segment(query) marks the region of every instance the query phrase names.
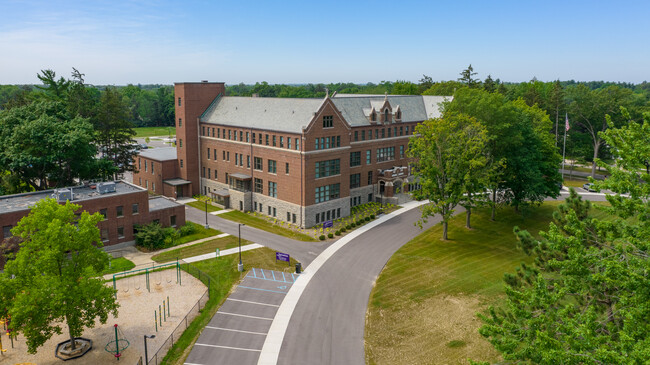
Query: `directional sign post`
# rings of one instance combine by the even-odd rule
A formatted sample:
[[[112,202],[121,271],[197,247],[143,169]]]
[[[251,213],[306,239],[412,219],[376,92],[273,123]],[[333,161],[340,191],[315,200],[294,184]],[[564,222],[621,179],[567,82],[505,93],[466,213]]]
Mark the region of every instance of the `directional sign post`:
[[[290,266],[290,255],[285,253],[277,252],[276,253],[276,263],[279,259],[279,261],[286,261]]]

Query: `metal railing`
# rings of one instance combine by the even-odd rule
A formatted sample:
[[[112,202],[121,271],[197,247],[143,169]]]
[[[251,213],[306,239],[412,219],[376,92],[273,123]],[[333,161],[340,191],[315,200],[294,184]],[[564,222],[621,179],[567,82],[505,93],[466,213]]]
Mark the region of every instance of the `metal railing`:
[[[171,347],[174,345],[196,317],[200,314],[202,309],[206,306],[210,298],[211,287],[214,281],[212,277],[189,263],[179,261],[178,263],[181,270],[188,272],[188,273],[201,281],[207,286],[207,290],[189,311],[172,332],[165,340],[156,353],[149,358],[148,365],[159,365],[162,361]],[[141,358],[137,365],[143,365],[142,358]]]

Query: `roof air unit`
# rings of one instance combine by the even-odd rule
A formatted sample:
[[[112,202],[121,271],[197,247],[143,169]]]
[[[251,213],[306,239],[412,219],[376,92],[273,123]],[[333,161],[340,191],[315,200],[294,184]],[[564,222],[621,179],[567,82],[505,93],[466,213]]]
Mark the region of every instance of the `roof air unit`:
[[[106,183],[101,183],[97,185],[97,189],[100,194],[104,194],[117,192],[116,191],[116,184],[113,182],[104,182]]]

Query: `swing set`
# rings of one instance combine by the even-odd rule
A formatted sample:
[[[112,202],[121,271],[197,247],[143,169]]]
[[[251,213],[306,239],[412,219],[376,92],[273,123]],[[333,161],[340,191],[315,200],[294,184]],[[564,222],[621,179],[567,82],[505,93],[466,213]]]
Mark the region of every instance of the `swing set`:
[[[147,291],[151,292],[151,284],[159,286],[165,281],[168,283],[172,283],[175,279],[177,284],[181,286],[181,269],[179,261],[171,263],[163,264],[146,268],[134,270],[118,273],[113,275],[113,288],[116,290],[115,295],[117,298],[117,293],[118,287],[117,282],[121,277],[126,286],[120,289],[121,290],[126,293],[132,288],[135,290],[140,290],[142,285],[142,278],[138,276],[144,274],[144,283]]]

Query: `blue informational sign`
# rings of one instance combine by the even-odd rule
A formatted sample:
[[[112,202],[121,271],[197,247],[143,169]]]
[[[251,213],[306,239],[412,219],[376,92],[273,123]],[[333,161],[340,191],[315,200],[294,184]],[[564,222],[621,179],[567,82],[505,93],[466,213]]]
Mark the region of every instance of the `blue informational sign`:
[[[285,261],[289,263],[290,261],[290,255],[285,253],[277,252],[276,253],[276,261]]]
[[[329,228],[333,227],[333,222],[334,221],[330,220],[323,223],[323,228]]]

